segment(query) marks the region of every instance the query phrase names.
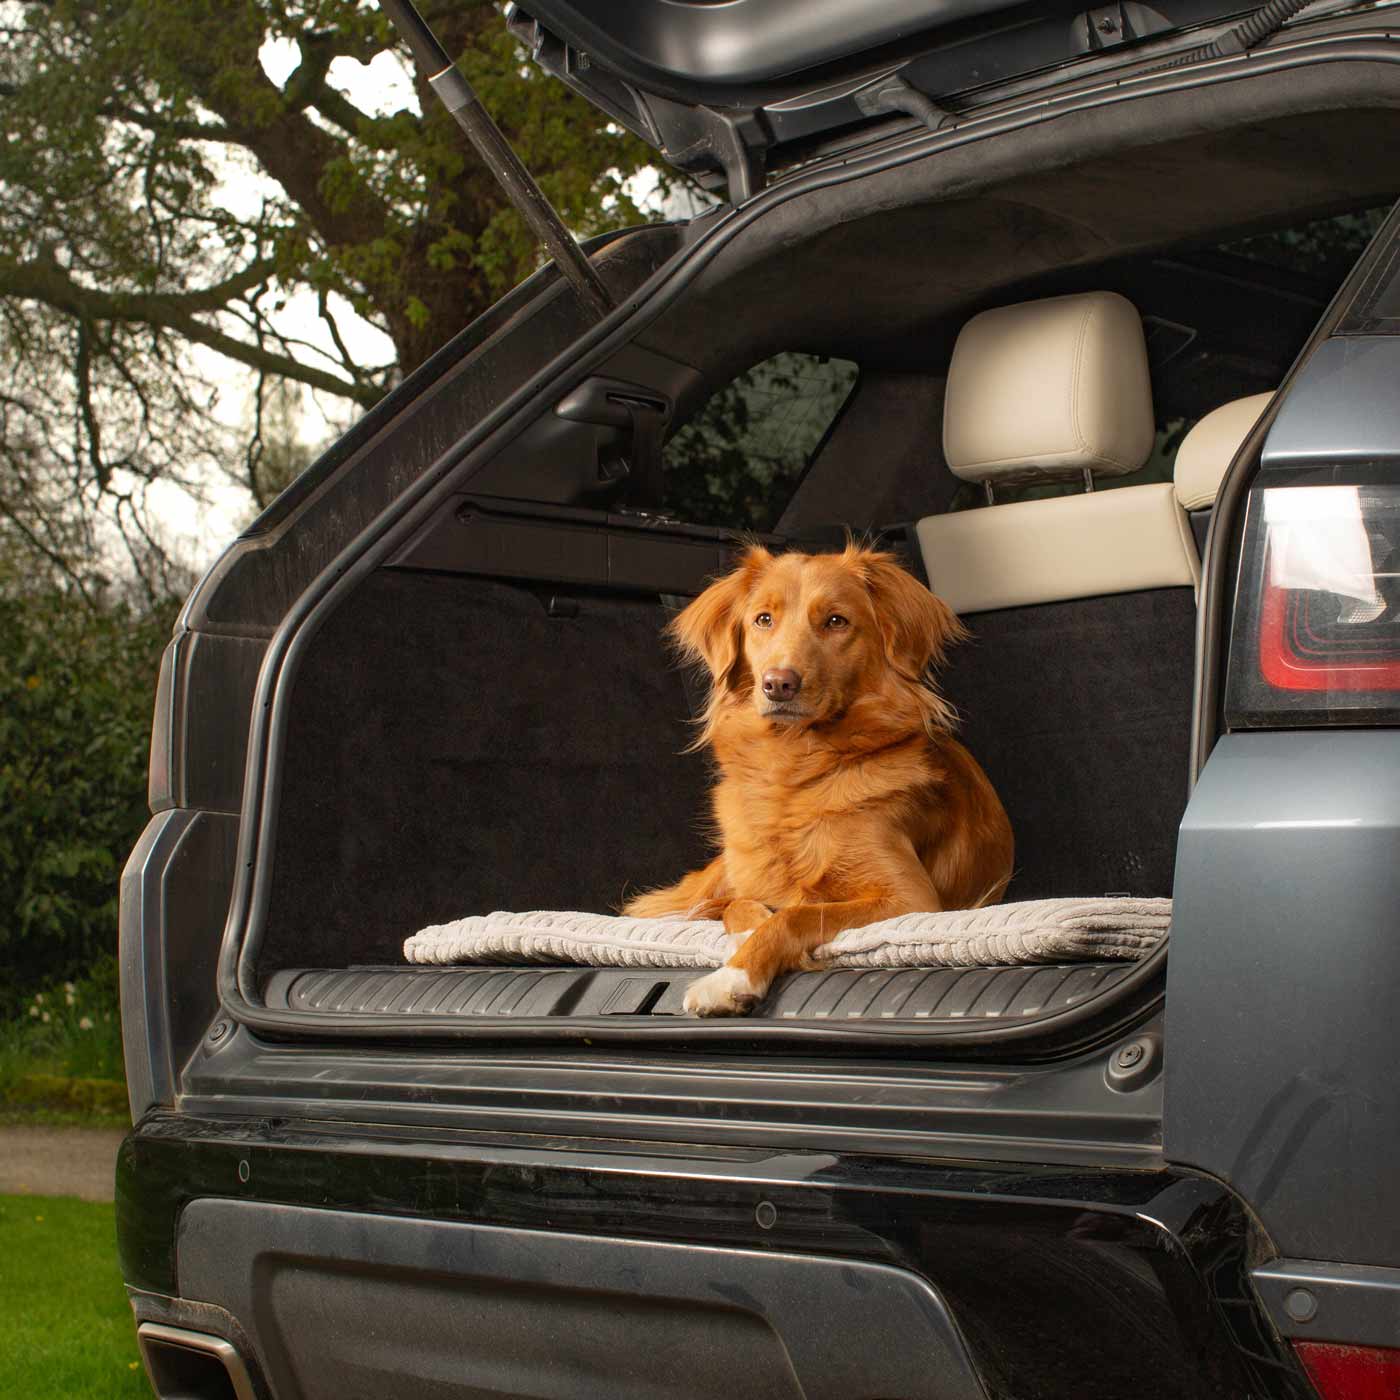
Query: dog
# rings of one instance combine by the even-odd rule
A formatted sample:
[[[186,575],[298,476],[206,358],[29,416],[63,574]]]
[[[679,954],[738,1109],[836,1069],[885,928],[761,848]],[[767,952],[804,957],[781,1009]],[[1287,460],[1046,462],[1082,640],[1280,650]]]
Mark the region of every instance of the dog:
[[[667,631],[685,659],[707,668],[711,686],[694,748],[709,748],[719,771],[712,802],[721,853],[673,886],[641,894],[624,905],[625,915],[723,919],[732,950],[725,965],[689,986],[683,1007],[698,1016],[743,1015],[758,1004],[781,973],[814,967],[812,952],[840,932],[903,913],[977,907],[999,901],[1012,875],[1013,837],[1008,817],[984,771],[951,733],[956,715],[930,682],[928,672],[966,632],[950,608],[903,569],[892,555],[851,543],[841,554],[772,553],[758,545],[747,549],[734,570],[709,586],[674,619]]]

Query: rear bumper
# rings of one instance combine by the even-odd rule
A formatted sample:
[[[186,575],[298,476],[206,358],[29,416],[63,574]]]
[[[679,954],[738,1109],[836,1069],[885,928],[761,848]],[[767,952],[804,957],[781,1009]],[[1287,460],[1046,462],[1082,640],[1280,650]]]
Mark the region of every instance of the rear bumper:
[[[907,1397],[1091,1397],[1307,1396],[1306,1385],[1251,1286],[1246,1262],[1264,1248],[1240,1202],[1215,1181],[1178,1171],[987,1165],[728,1147],[606,1144],[545,1136],[365,1129],[306,1123],[233,1122],[153,1115],[126,1140],[118,1168],[119,1244],[137,1318],[232,1341],[260,1396],[395,1396],[773,1394]]]

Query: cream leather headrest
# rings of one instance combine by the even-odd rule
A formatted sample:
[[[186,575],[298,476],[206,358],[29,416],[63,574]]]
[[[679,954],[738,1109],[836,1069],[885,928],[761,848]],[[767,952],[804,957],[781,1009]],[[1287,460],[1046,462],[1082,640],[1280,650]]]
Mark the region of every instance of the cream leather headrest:
[[[1191,510],[1213,507],[1224,475],[1243,442],[1273,397],[1272,391],[1229,402],[1208,413],[1192,427],[1180,445],[1174,466],[1174,480],[1177,499],[1184,509]]]
[[[1114,476],[1134,472],[1144,465],[1154,442],[1154,423],[1147,355],[1141,321],[1133,305],[1117,293],[1095,292],[1034,301],[983,312],[965,324],[956,343],[948,377],[944,424],[944,456],[953,473],[964,480],[998,483],[1076,477],[1087,468],[1096,475]]]

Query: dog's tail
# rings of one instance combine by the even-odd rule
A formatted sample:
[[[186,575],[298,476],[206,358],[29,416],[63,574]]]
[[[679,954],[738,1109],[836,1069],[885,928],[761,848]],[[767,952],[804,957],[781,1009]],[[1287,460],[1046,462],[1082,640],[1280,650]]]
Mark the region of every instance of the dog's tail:
[[[1015,872],[1011,873],[993,883],[987,890],[967,907],[973,909],[978,909],[999,903],[1003,897]]]

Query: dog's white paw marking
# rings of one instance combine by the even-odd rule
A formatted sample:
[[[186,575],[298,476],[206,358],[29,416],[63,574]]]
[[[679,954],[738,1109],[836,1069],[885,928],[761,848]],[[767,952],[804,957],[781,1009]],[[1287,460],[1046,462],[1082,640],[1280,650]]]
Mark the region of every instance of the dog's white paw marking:
[[[752,930],[743,931],[725,935],[725,944],[726,950],[725,954],[726,962],[735,954],[751,934]]]
[[[691,984],[684,996],[683,1007],[688,1014],[704,1017],[747,1014],[761,998],[748,974],[743,969],[726,965]]]

